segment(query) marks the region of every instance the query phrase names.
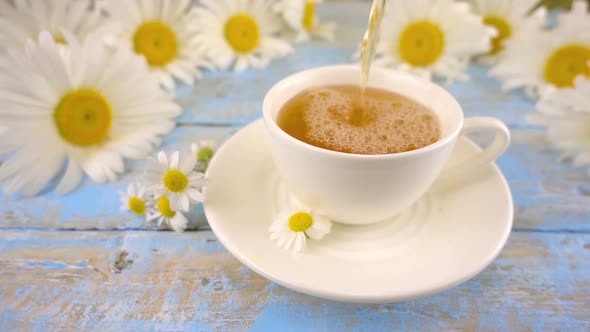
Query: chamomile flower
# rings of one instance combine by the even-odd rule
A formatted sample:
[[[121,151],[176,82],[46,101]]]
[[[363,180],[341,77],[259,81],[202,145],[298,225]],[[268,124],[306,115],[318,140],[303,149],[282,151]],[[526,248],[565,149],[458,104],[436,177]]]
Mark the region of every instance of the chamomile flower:
[[[155,204],[152,210],[149,214],[148,219],[151,220],[156,220],[159,226],[165,225],[170,228],[177,232],[183,232],[187,227],[188,221],[181,211],[175,210],[171,208],[171,202],[167,195],[162,195],[154,202]]]
[[[388,3],[382,25],[381,36],[381,41],[377,49],[377,57],[375,64],[397,68],[428,79],[433,75],[443,77],[452,80],[464,80],[468,78],[464,72],[471,57],[475,55],[487,52],[490,48],[491,38],[496,34],[495,29],[485,26],[481,17],[471,13],[469,4],[452,0],[417,0],[413,1],[392,1]]]
[[[526,93],[532,97],[537,97],[552,89],[559,88],[572,87],[576,76],[582,75],[590,78],[590,14],[587,10],[587,3],[583,1],[575,1],[570,12],[566,12],[558,16],[559,26],[549,31],[541,31],[531,32],[517,39],[511,40],[506,44],[505,53],[491,70],[489,74],[503,81],[503,88],[507,90],[518,88],[524,88]]]
[[[124,193],[120,193],[121,203],[121,210],[126,211],[130,211],[138,216],[147,216],[146,212],[147,200],[146,189],[141,185],[136,183],[128,185],[127,192]]]
[[[208,165],[212,158],[215,152],[216,142],[213,140],[202,140],[198,143],[191,143],[191,151],[195,156],[197,160],[196,169],[198,171],[203,172],[207,169]]]
[[[531,13],[530,12],[539,0],[520,0],[516,1],[510,0],[471,0],[475,13],[481,15],[484,19],[485,24],[494,28],[497,30],[497,34],[492,40],[492,46],[490,51],[480,57],[483,63],[488,64],[494,63],[499,55],[503,53],[505,43],[512,38],[518,39],[520,35],[525,35],[531,32],[538,31],[542,29],[545,23],[546,17],[546,11],[543,6]]]
[[[189,211],[191,202],[203,202],[203,195],[200,190],[203,184],[203,174],[199,172],[194,171],[196,164],[196,157],[192,154],[187,154],[181,158],[179,152],[175,151],[169,157],[163,152],[159,152],[157,156],[157,160],[153,160],[154,167],[146,172],[146,179],[155,196],[167,196],[170,202],[170,206],[173,211]]]
[[[149,0],[145,1],[137,0],[101,0],[99,6],[107,11],[115,21],[121,25],[121,31],[115,38],[116,47],[128,47],[144,57],[148,64],[151,71],[155,74],[166,89],[172,91],[175,86],[174,77],[191,86],[196,79],[203,77],[200,68],[211,68],[210,64],[205,59],[194,33],[191,32],[192,17],[190,13],[191,4],[190,0]]]
[[[270,235],[270,239],[276,242],[279,247],[286,250],[290,250],[294,253],[300,253],[304,250],[306,243],[308,237],[315,240],[319,240],[329,233],[332,225],[329,219],[321,214],[317,213],[298,203],[292,210],[280,212],[269,228]]]
[[[34,195],[60,174],[60,170],[67,160],[67,165],[56,189],[58,193],[65,193],[77,187],[85,173],[97,182],[113,181],[117,174],[124,171],[124,158],[135,159],[144,158],[160,140],[159,136],[170,132],[175,126],[174,118],[181,112],[181,108],[165,93],[161,90],[156,80],[146,76],[145,62],[132,53],[124,49],[112,50],[107,48],[95,38],[89,37],[81,44],[72,36],[66,33],[67,55],[63,52],[49,32],[41,32],[39,38],[39,43],[29,42],[24,52],[10,50],[6,58],[0,61],[0,123],[5,128],[0,133],[0,157],[5,156],[5,161],[0,167],[0,180],[4,185],[4,192],[8,194],[19,192],[24,195]]]
[[[319,19],[316,14],[316,6],[324,1],[322,0],[279,0],[274,7],[274,8],[284,19],[287,24],[296,34],[296,42],[302,42],[307,41],[314,36],[325,40],[332,41],[334,37],[334,32],[336,28],[336,24],[332,22],[320,23]]]
[[[542,125],[547,127],[547,139],[556,149],[563,152],[562,158],[573,158],[573,165],[577,167],[590,165],[590,115],[590,80],[582,76],[576,78],[574,87],[554,90],[543,96],[537,105],[537,112],[531,114],[528,119],[531,123]]]
[[[201,0],[202,6],[193,9],[194,16],[194,30],[207,54],[208,58],[221,69],[227,69],[233,66],[233,70],[240,71],[249,67],[260,68],[266,67],[272,59],[290,54],[293,50],[289,43],[277,37],[282,25],[281,19],[277,13],[272,10],[272,0]]]
[[[117,31],[117,26],[96,10],[91,9],[91,0],[64,0],[60,1],[48,0],[18,0],[13,5],[8,1],[0,1],[0,48],[5,50],[12,49],[23,50],[28,39],[37,40],[41,31],[48,31],[53,37],[55,41],[62,44],[66,43],[64,31],[72,34],[79,40],[83,41],[90,34],[100,39]]]

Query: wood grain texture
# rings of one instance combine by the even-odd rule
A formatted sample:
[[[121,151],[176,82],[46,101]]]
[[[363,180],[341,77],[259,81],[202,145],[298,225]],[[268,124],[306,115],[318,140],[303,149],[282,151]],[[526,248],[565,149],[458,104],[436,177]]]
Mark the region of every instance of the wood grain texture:
[[[444,85],[461,103],[467,116],[489,115],[499,117],[511,127],[514,143],[498,162],[512,189],[515,206],[514,230],[502,254],[486,270],[469,282],[437,295],[405,303],[386,305],[359,305],[330,302],[297,293],[271,283],[247,269],[224,250],[207,227],[202,209],[198,208],[190,214],[191,229],[203,230],[181,234],[157,231],[155,226],[119,211],[118,191],[125,190],[126,183],[140,176],[146,165],[142,162],[129,162],[130,172],[114,183],[98,185],[86,180],[77,192],[61,197],[49,192],[34,198],[0,196],[0,330],[64,331],[69,330],[133,331],[143,330],[292,331],[396,330],[419,331],[590,331],[590,178],[585,171],[557,162],[557,154],[549,149],[541,128],[530,127],[526,122],[526,114],[534,110],[534,104],[519,92],[503,93],[497,81],[487,77],[485,67],[473,66],[469,71],[471,81]],[[261,116],[262,99],[267,89],[286,75],[303,69],[336,63],[351,63],[369,11],[368,1],[339,1],[319,6],[321,19],[340,23],[335,44],[316,42],[297,46],[297,52],[291,56],[274,62],[266,70],[249,70],[242,73],[209,73],[193,87],[180,86],[176,97],[185,110],[175,131],[163,141],[163,150],[187,148],[190,142],[204,138],[226,139],[242,126]],[[475,137],[477,141],[486,142],[487,137]]]
[[[513,194],[515,206],[515,219],[514,228],[518,230],[555,231],[571,232],[576,231],[590,232],[590,179],[584,169],[576,169],[557,161],[557,154],[549,150],[542,131],[534,128],[512,128],[513,142],[507,153],[497,161],[509,182]],[[77,191],[62,197],[50,192],[31,198],[0,197],[0,229],[100,229],[104,230],[119,229],[154,229],[150,225],[131,215],[119,212],[119,191],[125,191],[127,183],[139,178],[146,166],[146,162],[133,162],[129,164],[131,172],[121,178],[119,182],[100,185],[93,184],[87,180]],[[166,150],[188,148],[190,142],[209,137],[216,138],[221,142],[231,136],[239,127],[221,127],[181,126],[167,137],[162,148]],[[198,208],[190,213],[191,227],[207,227],[202,210]]]
[[[94,184],[87,178],[76,191],[64,196],[57,195],[49,190],[41,195],[31,198],[14,196],[10,197],[0,197],[0,229],[58,229],[77,230],[144,229],[155,229],[153,225],[132,215],[121,212],[120,207],[119,192],[126,191],[127,184],[141,179],[144,169],[150,165],[146,160],[128,162],[129,173],[120,178],[117,183]],[[202,139],[214,139],[221,143],[235,132],[238,128],[226,127],[186,127],[181,125],[166,138],[160,149],[167,151],[182,149],[189,150],[191,142],[197,142]],[[202,208],[198,207],[189,214],[191,227],[206,226]]]
[[[225,251],[211,232],[192,232],[181,234],[166,232],[18,232],[2,231],[0,235],[0,325],[5,330],[92,330],[115,330],[119,331],[154,329],[177,330],[189,329],[227,331],[242,330],[267,331],[280,326],[293,331],[327,330],[338,331],[349,329],[376,331],[395,329],[428,331],[440,330],[523,331],[581,331],[590,329],[587,314],[590,310],[590,268],[587,263],[590,259],[590,234],[554,234],[515,232],[499,258],[481,274],[463,285],[434,296],[404,303],[387,305],[361,305],[332,302],[300,294],[271,283],[247,269]]]
[[[515,201],[515,229],[530,229],[548,231],[590,231],[590,181],[584,170],[578,169],[557,162],[557,154],[549,150],[541,129],[529,127],[525,120],[526,114],[534,110],[534,104],[519,92],[503,93],[497,81],[486,76],[486,68],[475,66],[469,70],[471,81],[454,83],[446,86],[462,105],[467,116],[489,115],[501,118],[511,127],[513,134],[513,143],[509,151],[497,161],[510,183]],[[337,63],[350,63],[358,41],[362,34],[364,22],[362,13],[368,13],[368,3],[333,3],[322,5],[320,14],[327,20],[337,21],[340,25],[337,41],[333,44],[318,42],[298,46],[296,54],[274,62],[266,70],[251,70],[238,74],[227,72],[208,73],[205,78],[192,87],[180,86],[177,98],[186,111],[179,119],[179,128],[164,139],[163,150],[187,148],[191,141],[211,137],[223,141],[241,126],[258,118],[261,114],[262,100],[266,91],[277,81],[289,74],[306,68]],[[125,184],[141,175],[146,162],[129,162],[130,172],[118,182],[105,185],[97,185],[86,180],[78,191],[64,197],[49,192],[41,196],[30,198],[0,197],[0,228],[132,229],[149,228],[142,221],[120,213],[117,192],[125,189]],[[207,226],[202,212],[198,209],[191,214],[192,227]]]

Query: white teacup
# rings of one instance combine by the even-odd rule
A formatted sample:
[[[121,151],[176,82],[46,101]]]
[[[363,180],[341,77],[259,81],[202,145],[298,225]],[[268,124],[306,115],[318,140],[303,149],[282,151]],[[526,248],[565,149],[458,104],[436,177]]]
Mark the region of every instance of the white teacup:
[[[510,133],[505,124],[495,118],[479,117],[464,119],[463,112],[457,101],[444,89],[429,81],[386,69],[372,68],[368,86],[398,93],[411,98],[427,106],[438,115],[441,127],[441,138],[433,144],[413,151],[379,155],[367,155],[343,153],[320,148],[303,142],[287,134],[277,124],[278,113],[286,102],[306,89],[331,85],[358,85],[360,78],[360,66],[350,65],[324,67],[308,70],[294,74],[280,81],[269,90],[265,97],[263,107],[263,117],[270,136],[271,154],[281,177],[286,183],[288,189],[303,202],[324,212],[336,222],[351,224],[367,224],[382,221],[399,213],[420,198],[438,177],[451,154],[458,137],[462,134],[477,131],[491,131],[495,133],[494,142],[474,158],[454,167],[442,176],[451,177],[468,172],[491,162],[503,153],[509,145]]]

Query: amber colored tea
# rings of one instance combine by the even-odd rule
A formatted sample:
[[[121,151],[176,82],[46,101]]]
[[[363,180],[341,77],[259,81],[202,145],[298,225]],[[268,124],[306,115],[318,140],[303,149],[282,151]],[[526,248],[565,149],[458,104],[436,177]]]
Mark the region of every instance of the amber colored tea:
[[[303,91],[287,102],[280,111],[278,117],[278,125],[288,134],[306,143],[322,148],[340,152],[360,154],[383,154],[404,152],[418,149],[436,142],[440,137],[440,125],[437,116],[425,106],[407,97],[388,91],[372,88],[366,88],[362,104],[360,87],[351,85],[329,86]]]

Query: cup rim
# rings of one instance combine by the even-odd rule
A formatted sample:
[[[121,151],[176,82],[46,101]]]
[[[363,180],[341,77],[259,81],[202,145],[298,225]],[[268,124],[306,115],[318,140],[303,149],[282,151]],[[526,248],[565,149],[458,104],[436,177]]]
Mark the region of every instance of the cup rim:
[[[287,84],[291,81],[302,76],[314,74],[318,72],[330,70],[356,70],[360,72],[360,67],[357,65],[332,65],[318,67],[305,70],[294,73],[282,79],[273,85],[267,92],[263,101],[263,118],[267,128],[281,137],[302,148],[326,155],[342,159],[371,160],[377,160],[405,158],[422,154],[442,148],[454,140],[458,135],[463,127],[464,115],[462,108],[456,99],[446,90],[440,86],[428,80],[405,73],[391,69],[380,67],[371,68],[372,73],[379,72],[412,80],[418,83],[441,92],[452,100],[460,114],[459,122],[455,129],[434,143],[411,151],[382,154],[360,154],[335,151],[318,147],[302,141],[290,135],[280,128],[272,115],[272,110],[270,106],[270,99]]]

